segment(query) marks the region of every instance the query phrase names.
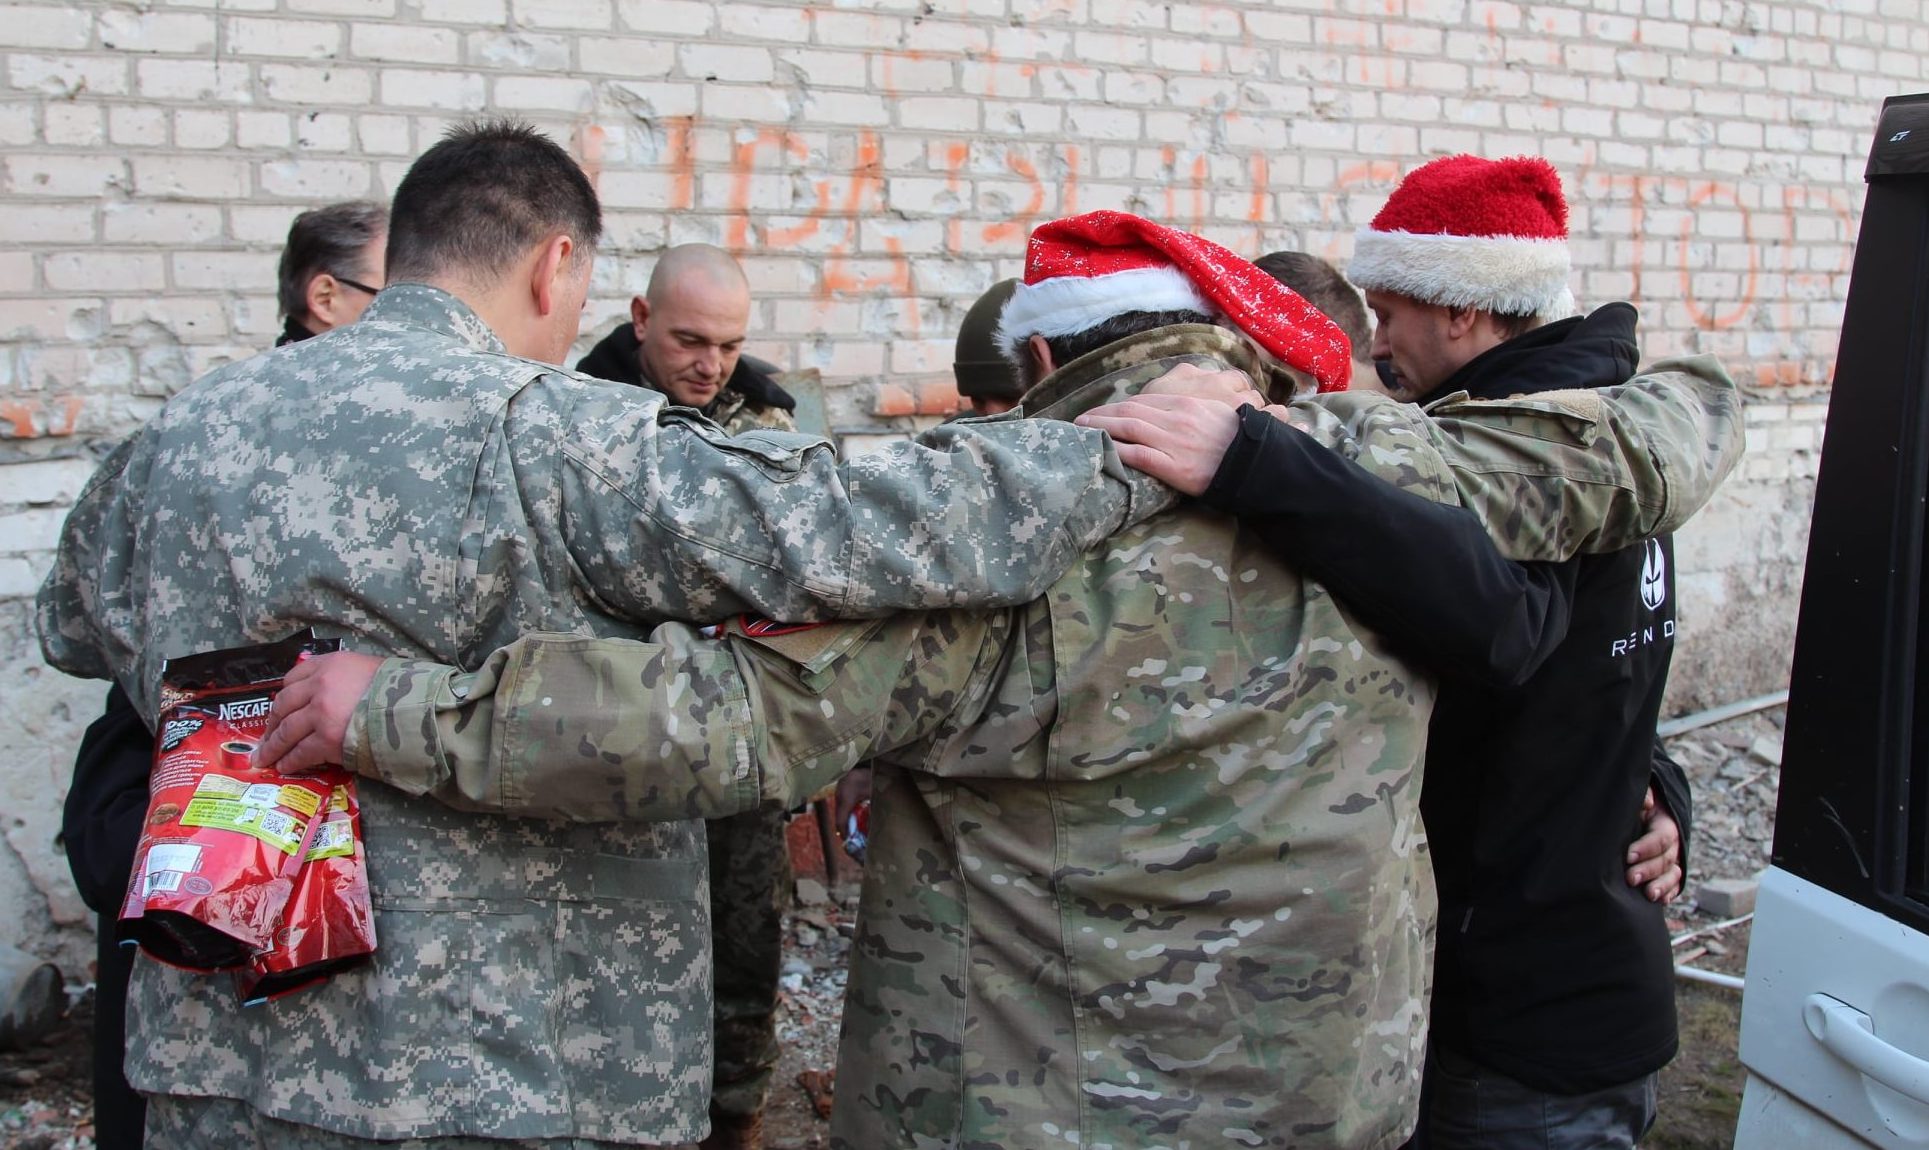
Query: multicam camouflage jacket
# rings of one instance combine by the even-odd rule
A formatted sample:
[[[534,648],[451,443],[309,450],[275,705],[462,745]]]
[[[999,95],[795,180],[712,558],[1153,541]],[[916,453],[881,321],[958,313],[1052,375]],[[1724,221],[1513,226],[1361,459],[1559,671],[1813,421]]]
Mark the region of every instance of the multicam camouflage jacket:
[[[877,762],[870,844],[844,1018],[832,1139],[847,1150],[899,1147],[1394,1146],[1408,1134],[1417,1102],[1434,897],[1417,806],[1432,684],[1230,518],[1188,506],[1126,530],[1089,553],[1039,599],[1015,610],[929,612],[874,622],[789,628],[738,618],[715,640],[686,625],[659,627],[649,643],[531,635],[472,672],[387,660],[349,730],[349,765],[408,792],[491,809],[573,819],[712,817],[808,794],[864,758]],[[1290,405],[1315,438],[1414,492],[1474,508],[1513,557],[1558,560],[1579,544],[1608,550],[1677,525],[1705,500],[1740,451],[1739,401],[1732,384],[1706,359],[1584,396],[1446,405],[1426,414],[1379,396],[1323,396]],[[1180,360],[1250,366],[1252,348],[1220,329],[1168,327],[1073,361],[1026,398],[1029,410],[1061,419],[1135,388]]]
[[[512,357],[469,307],[425,284],[386,289],[359,324],[216,371],[170,400],[148,426],[113,453],[77,499],[37,607],[47,661],[74,675],[117,678],[152,723],[160,664],[166,657],[280,637],[308,623],[354,650],[471,665],[526,631],[639,636],[666,617],[709,619],[748,609],[789,617],[1030,599],[1094,541],[1171,495],[1121,466],[1099,433],[1043,423],[941,429],[924,443],[841,464],[821,438],[765,431],[729,440],[700,416],[666,409],[662,396]],[[691,823],[578,825],[470,813],[373,785],[361,796],[380,947],[373,964],[301,995],[242,1012],[228,983],[140,962],[131,993],[127,1071],[142,1091],[241,1098],[271,1116],[370,1139],[450,1135],[672,1143],[701,1133],[709,1084],[710,970],[702,830]]]

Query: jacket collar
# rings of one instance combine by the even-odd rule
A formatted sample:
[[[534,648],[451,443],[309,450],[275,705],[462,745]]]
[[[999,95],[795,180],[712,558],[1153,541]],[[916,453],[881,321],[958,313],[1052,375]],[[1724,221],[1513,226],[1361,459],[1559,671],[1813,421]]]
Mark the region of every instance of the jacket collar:
[[[1204,324],[1186,324],[1158,328],[1118,340],[1059,367],[1025,394],[1020,404],[1027,416],[1069,420],[1090,409],[1136,393],[1179,361],[1200,362],[1202,366],[1230,366],[1244,371],[1261,386],[1272,370],[1269,358],[1246,337],[1230,329]],[[1157,370],[1133,371],[1156,365]]]
[[[357,323],[425,328],[460,340],[475,350],[507,354],[507,349],[501,340],[469,306],[452,294],[427,284],[405,282],[392,284],[381,291]]]
[[[1575,317],[1540,326],[1501,344],[1474,358],[1419,402],[1422,407],[1463,392],[1477,399],[1492,399],[1544,391],[1599,388],[1624,383],[1636,372],[1640,352],[1634,336],[1639,315],[1629,303],[1610,303],[1583,317]]]
[[[645,376],[633,325],[621,322],[576,363],[576,371],[601,379],[661,390]],[[736,391],[754,407],[795,410],[796,400],[772,379],[775,367],[749,355],[740,356],[732,375],[706,415],[718,409],[724,393]]]

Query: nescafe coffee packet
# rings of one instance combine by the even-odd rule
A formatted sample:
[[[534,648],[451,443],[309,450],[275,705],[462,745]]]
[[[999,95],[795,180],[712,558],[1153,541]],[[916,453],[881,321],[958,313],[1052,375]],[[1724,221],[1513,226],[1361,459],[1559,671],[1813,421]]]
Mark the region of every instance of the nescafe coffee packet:
[[[324,981],[328,976],[366,960],[376,947],[375,926],[360,828],[359,807],[354,776],[338,768],[316,776],[336,780],[327,814],[296,878],[271,949],[256,956],[248,970],[235,972],[236,990],[244,1005],[255,1005]]]
[[[308,629],[277,643],[233,648],[166,660],[163,666],[156,750],[150,777],[147,815],[117,936],[169,965],[200,972],[247,967],[257,952],[269,947],[298,872],[322,823],[335,787],[332,780],[255,770],[250,761],[285,673],[304,657],[337,649],[338,640],[319,640]]]

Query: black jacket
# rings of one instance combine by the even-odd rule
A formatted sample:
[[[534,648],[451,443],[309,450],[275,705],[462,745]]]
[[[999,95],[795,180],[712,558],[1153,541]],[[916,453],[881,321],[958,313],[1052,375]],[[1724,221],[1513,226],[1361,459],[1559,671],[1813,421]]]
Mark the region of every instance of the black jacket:
[[[1344,599],[1373,627],[1443,676],[1429,742],[1422,802],[1442,901],[1432,1016],[1434,1040],[1538,1089],[1571,1094],[1628,1081],[1666,1064],[1676,1047],[1671,953],[1661,909],[1625,883],[1625,847],[1640,833],[1639,808],[1651,777],[1686,836],[1689,809],[1685,775],[1662,754],[1653,734],[1673,642],[1672,546],[1668,539],[1560,564],[1514,564],[1499,556],[1473,515],[1397,490],[1262,413],[1249,410],[1205,501],[1239,515],[1274,547]],[[1620,304],[1531,331],[1476,358],[1437,391],[1487,397],[1624,382],[1636,368],[1635,311]]]
[[[601,379],[659,389],[643,376],[638,342],[631,323],[623,322],[596,344],[575,366],[575,371]],[[731,390],[741,394],[749,406],[794,411],[796,400],[770,377],[776,372],[776,366],[743,354],[718,397]]]

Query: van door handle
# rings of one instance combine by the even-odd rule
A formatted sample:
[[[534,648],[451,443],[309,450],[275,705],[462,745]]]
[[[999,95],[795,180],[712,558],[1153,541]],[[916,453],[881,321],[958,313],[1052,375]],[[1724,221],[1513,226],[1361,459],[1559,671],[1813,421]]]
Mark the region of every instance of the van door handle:
[[[1875,1035],[1868,1015],[1826,995],[1815,993],[1807,997],[1803,1009],[1803,1020],[1808,1030],[1831,1054],[1869,1078],[1924,1105],[1929,1105],[1929,1061],[1910,1054]]]

